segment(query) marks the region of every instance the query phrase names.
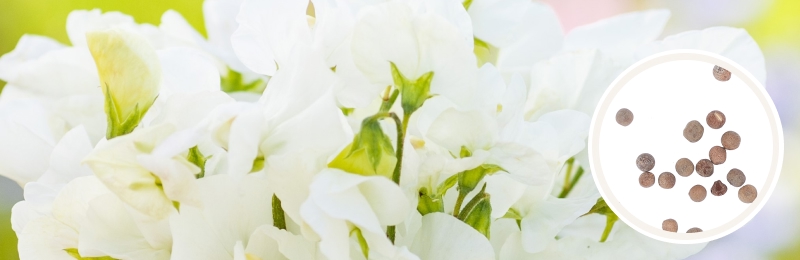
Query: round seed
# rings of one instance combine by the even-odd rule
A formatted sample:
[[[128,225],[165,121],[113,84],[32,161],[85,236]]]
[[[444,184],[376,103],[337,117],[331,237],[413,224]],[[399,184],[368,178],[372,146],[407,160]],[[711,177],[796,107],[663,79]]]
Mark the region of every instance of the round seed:
[[[707,115],[706,120],[707,125],[713,129],[718,129],[722,127],[725,124],[726,120],[725,115],[721,112],[717,110],[714,110]]]
[[[692,120],[686,125],[683,131],[683,134],[686,139],[692,143],[694,143],[698,141],[702,138],[704,132],[704,128],[703,127],[698,121],[694,120]]]
[[[713,70],[713,74],[715,78],[719,81],[728,81],[731,77],[731,72],[719,66],[714,66]]]
[[[687,233],[695,233],[702,232],[702,229],[696,227],[692,227],[694,228],[689,228],[691,229],[687,230]]]
[[[745,183],[746,179],[745,175],[744,174],[741,170],[734,168],[735,169],[731,169],[727,175],[727,179],[730,184],[735,187],[739,187],[743,185]]]
[[[639,177],[639,183],[642,187],[646,188],[650,187],[654,184],[655,180],[655,176],[653,173],[647,172],[643,172]]]
[[[662,229],[669,232],[677,232],[678,228],[678,222],[673,219],[667,219],[662,222]]]
[[[674,187],[676,180],[675,176],[672,173],[668,172],[664,172],[659,175],[658,181],[659,185],[659,186],[665,189],[670,189]]]
[[[626,108],[621,108],[616,114],[616,122],[622,126],[626,126],[630,125],[634,118],[633,114],[630,110]]]
[[[711,188],[711,194],[715,196],[720,196],[724,195],[727,191],[727,187],[724,183],[719,180],[718,180],[714,182]]]
[[[676,163],[675,168],[677,173],[681,176],[686,177],[690,175],[694,172],[694,164],[690,159],[686,158],[680,158]]]
[[[646,172],[651,170],[654,168],[655,162],[654,158],[651,154],[647,153],[642,153],[637,157],[636,164],[639,170],[640,169],[642,172]]]
[[[695,170],[698,174],[699,175],[703,177],[708,177],[712,175],[714,171],[714,165],[711,160],[705,159],[701,159],[701,160],[697,162]]]
[[[741,138],[736,132],[732,131],[727,131],[722,135],[721,140],[722,146],[726,149],[730,150],[734,150],[738,148],[740,144]]]
[[[726,160],[726,151],[723,147],[717,146],[715,146],[710,149],[709,154],[709,158],[713,164],[718,165],[724,163]]]
[[[738,192],[738,196],[741,201],[745,203],[751,203],[755,200],[757,196],[757,192],[756,188],[752,185],[748,184],[740,188]]]
[[[700,202],[704,200],[707,195],[707,192],[705,188],[701,185],[696,185],[691,188],[690,187],[689,195],[692,201],[696,202]]]

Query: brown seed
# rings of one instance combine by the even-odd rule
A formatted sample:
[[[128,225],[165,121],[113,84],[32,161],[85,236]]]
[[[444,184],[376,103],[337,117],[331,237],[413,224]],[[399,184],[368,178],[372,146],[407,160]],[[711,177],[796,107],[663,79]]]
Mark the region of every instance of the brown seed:
[[[719,81],[728,81],[731,77],[731,72],[719,66],[714,66],[713,70],[713,74],[715,78]]]
[[[686,177],[690,175],[694,172],[694,164],[690,159],[686,158],[680,158],[676,163],[675,168],[677,173],[681,176]]]
[[[696,185],[691,188],[690,187],[689,195],[691,199],[692,200],[696,202],[700,202],[704,200],[707,195],[707,192],[705,188],[701,185]]]
[[[732,169],[731,169],[727,175],[727,179],[730,184],[735,187],[739,187],[743,185],[745,183],[746,179],[744,173],[740,170],[736,168]]]
[[[757,196],[757,192],[756,188],[752,185],[748,184],[740,188],[738,192],[738,196],[741,201],[745,203],[751,203],[755,200]]]
[[[646,172],[651,170],[654,168],[655,162],[654,158],[651,154],[647,153],[642,153],[637,157],[636,164],[639,170],[640,169],[642,172]]]
[[[668,172],[664,172],[659,175],[658,181],[659,185],[659,186],[665,189],[670,189],[674,187],[676,180],[675,176],[672,173]]]
[[[694,228],[690,228],[689,231],[688,229],[686,233],[695,233],[702,232],[702,229],[696,227],[692,227]]]
[[[724,183],[719,180],[718,180],[714,182],[711,188],[711,194],[715,196],[720,196],[724,195],[727,191],[727,187]]]
[[[718,165],[724,163],[726,160],[726,151],[723,147],[717,146],[715,146],[710,149],[709,154],[709,158],[713,164]]]
[[[667,219],[662,222],[662,229],[669,232],[677,232],[678,228],[678,222],[673,219]]]
[[[639,177],[639,183],[642,187],[646,188],[650,187],[654,184],[655,180],[655,176],[653,173],[649,172],[643,172]]]
[[[718,129],[722,127],[725,124],[726,120],[725,115],[721,112],[717,110],[714,110],[708,114],[706,118],[706,122],[709,127],[713,129]]]
[[[701,160],[697,162],[695,169],[695,170],[698,174],[699,175],[703,177],[708,177],[712,175],[714,171],[714,165],[711,160],[705,159],[701,159]]]
[[[704,132],[704,128],[703,127],[698,121],[694,120],[692,120],[686,125],[683,131],[683,134],[686,139],[692,143],[694,143],[698,141],[702,138]]]
[[[630,125],[634,118],[633,114],[630,110],[626,108],[621,108],[616,114],[616,122],[622,126],[626,126]]]
[[[740,144],[741,138],[736,132],[732,131],[727,131],[722,135],[721,140],[722,146],[726,149],[730,150],[734,150],[738,148]]]

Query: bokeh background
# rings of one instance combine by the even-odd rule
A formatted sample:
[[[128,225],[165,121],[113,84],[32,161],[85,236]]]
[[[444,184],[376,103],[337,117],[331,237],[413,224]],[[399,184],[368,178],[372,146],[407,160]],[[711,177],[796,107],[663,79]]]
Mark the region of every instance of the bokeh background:
[[[800,169],[800,89],[800,30],[800,1],[794,0],[544,0],[556,10],[565,31],[581,25],[622,13],[653,8],[665,8],[672,11],[672,17],[661,37],[688,30],[695,30],[715,26],[729,26],[745,28],[755,39],[765,54],[767,70],[767,89],[776,105],[783,124],[785,137],[785,157],[782,175],[777,189],[761,212],[748,224],[731,235],[712,242],[701,252],[690,259],[800,259],[800,179],[795,173]],[[120,11],[131,15],[140,23],[158,24],[164,11],[171,9],[178,11],[199,31],[204,34],[202,0],[0,0],[0,55],[12,51],[22,34],[35,34],[48,36],[68,44],[65,26],[66,18],[70,10],[99,8],[104,11]],[[0,259],[17,259],[15,234],[10,227],[10,211],[15,202],[22,200],[22,189],[15,183],[0,176]],[[6,84],[0,80],[0,89]]]

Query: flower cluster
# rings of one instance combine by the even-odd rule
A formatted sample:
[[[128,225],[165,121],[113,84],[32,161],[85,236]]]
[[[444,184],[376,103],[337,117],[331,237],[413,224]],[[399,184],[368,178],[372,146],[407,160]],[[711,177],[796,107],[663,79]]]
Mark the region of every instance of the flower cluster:
[[[177,12],[166,11],[159,26],[135,23],[131,17],[117,12],[73,11],[67,19],[68,46],[46,37],[24,35],[14,51],[0,58],[0,78],[8,83],[0,98],[0,173],[24,186],[25,200],[13,206],[12,225],[18,236],[21,259],[384,259],[681,258],[699,251],[705,245],[672,245],[649,239],[621,223],[600,197],[592,181],[585,150],[590,116],[602,92],[625,67],[648,55],[668,49],[693,48],[720,53],[748,67],[763,83],[765,63],[757,45],[744,30],[720,27],[682,33],[657,41],[670,12],[657,10],[625,14],[563,32],[554,11],[544,4],[523,0],[433,0],[351,1],[339,0],[205,0],[204,9],[208,38],[196,32]]]

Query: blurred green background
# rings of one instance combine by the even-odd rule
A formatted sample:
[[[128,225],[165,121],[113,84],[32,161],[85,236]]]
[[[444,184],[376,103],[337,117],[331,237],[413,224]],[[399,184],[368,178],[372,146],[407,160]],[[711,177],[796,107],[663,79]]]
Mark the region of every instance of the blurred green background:
[[[767,89],[776,104],[784,126],[786,155],[781,180],[776,191],[762,211],[750,222],[738,231],[724,238],[712,242],[700,253],[691,258],[696,259],[800,259],[800,189],[800,179],[794,172],[800,171],[800,133],[798,127],[800,120],[800,36],[800,1],[794,0],[541,0],[552,6],[558,14],[565,31],[584,24],[621,13],[652,8],[666,8],[672,11],[672,16],[663,35],[668,35],[683,31],[701,29],[713,26],[731,26],[745,28],[754,37],[765,54],[767,69]],[[164,11],[171,9],[178,11],[199,31],[205,34],[201,0],[0,0],[0,55],[12,51],[22,34],[35,34],[48,36],[68,45],[65,25],[67,16],[71,10],[99,8],[104,11],[119,11],[133,16],[137,22],[158,24]],[[10,180],[0,177],[0,260],[17,259],[15,234],[10,227],[10,210],[14,203],[22,199],[22,189]],[[0,90],[5,83],[0,80]]]

